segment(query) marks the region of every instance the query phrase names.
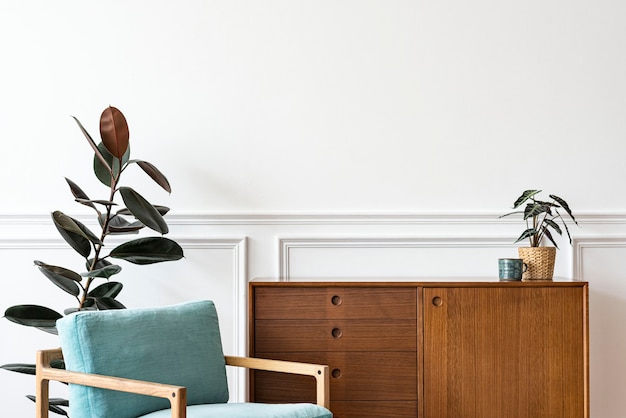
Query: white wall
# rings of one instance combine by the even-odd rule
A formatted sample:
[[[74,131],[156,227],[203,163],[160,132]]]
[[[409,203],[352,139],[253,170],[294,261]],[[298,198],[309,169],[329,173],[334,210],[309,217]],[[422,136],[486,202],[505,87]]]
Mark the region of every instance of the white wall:
[[[490,0],[436,2],[388,0],[290,1],[113,1],[103,2],[25,0],[0,3],[0,136],[2,143],[0,226],[1,309],[17,303],[42,303],[62,309],[70,303],[31,266],[34,258],[69,264],[77,262],[51,226],[47,213],[58,209],[90,221],[73,201],[62,177],[73,179],[94,199],[107,194],[90,173],[91,151],[69,115],[74,115],[97,137],[99,113],[109,104],[120,108],[129,120],[133,157],[151,161],[166,173],[174,189],[170,197],[133,172],[128,181],[153,202],[173,207],[171,237],[181,241],[188,257],[183,261],[159,267],[123,267],[124,301],[129,306],[171,303],[199,296],[219,299],[226,349],[245,353],[245,291],[248,278],[273,275],[494,276],[495,258],[516,254],[512,241],[523,228],[511,220],[497,220],[524,188],[540,188],[566,198],[581,220],[581,228],[573,227],[574,247],[562,243],[556,273],[591,281],[592,416],[622,417],[626,402],[620,394],[626,390],[624,311],[626,293],[621,266],[626,246],[626,196],[618,185],[624,174],[626,82],[625,28],[626,3],[616,0],[502,2]],[[0,320],[0,363],[29,362],[35,349],[55,342]],[[32,379],[2,372],[0,399],[9,416],[29,416],[34,408],[21,396],[30,391]],[[234,398],[242,398],[241,376],[233,374]]]

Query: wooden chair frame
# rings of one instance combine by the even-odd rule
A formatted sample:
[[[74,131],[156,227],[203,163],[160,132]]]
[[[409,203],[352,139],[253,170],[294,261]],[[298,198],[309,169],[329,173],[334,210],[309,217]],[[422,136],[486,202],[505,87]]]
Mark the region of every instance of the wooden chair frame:
[[[172,418],[186,418],[186,387],[100,375],[68,371],[51,367],[51,361],[63,359],[62,349],[58,349],[42,350],[37,352],[36,368],[36,418],[48,418],[49,398],[49,381],[56,381],[132,393],[164,398],[170,402],[172,413]],[[329,409],[329,371],[328,366],[322,365],[236,356],[224,356],[227,365],[259,370],[280,372],[312,376],[316,379],[317,404]]]

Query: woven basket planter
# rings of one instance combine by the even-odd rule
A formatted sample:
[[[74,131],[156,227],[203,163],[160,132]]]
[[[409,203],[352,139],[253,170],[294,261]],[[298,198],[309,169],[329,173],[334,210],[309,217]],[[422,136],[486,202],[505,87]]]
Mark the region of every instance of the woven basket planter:
[[[523,273],[522,280],[524,281],[537,280],[552,280],[554,271],[556,251],[556,247],[519,247],[518,250],[519,257],[528,265],[527,271]]]

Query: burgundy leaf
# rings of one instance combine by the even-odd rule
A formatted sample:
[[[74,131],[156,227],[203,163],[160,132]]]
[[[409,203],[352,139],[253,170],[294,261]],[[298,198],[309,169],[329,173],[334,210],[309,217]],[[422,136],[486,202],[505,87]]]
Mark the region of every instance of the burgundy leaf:
[[[125,118],[121,111],[114,107],[109,107],[103,111],[100,120],[100,132],[103,144],[110,153],[117,158],[121,159],[127,150],[129,143],[129,129]]]

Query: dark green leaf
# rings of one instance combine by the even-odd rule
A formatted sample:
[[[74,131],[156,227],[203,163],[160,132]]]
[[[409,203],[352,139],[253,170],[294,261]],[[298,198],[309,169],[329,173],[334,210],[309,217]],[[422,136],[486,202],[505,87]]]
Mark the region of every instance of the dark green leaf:
[[[524,219],[527,219],[538,216],[542,213],[546,213],[549,209],[550,208],[543,205],[535,203],[529,203],[526,207],[524,213]]]
[[[40,271],[54,284],[66,292],[76,297],[80,294],[80,290],[78,284],[82,279],[80,275],[70,270],[61,267],[49,265],[35,259],[34,263],[38,266]]]
[[[98,277],[107,279],[114,275],[119,273],[123,269],[118,265],[111,265],[100,268],[92,270],[87,272],[81,273],[81,276],[86,277]]]
[[[49,328],[55,328],[56,320],[62,317],[62,315],[55,311],[49,308],[37,305],[16,305],[7,309],[4,316],[11,321],[26,326]]]
[[[183,256],[183,250],[176,242],[162,237],[148,237],[131,241],[120,245],[111,251],[110,256],[116,258],[123,259],[132,263],[141,265],[162,262],[180,260]]]
[[[104,267],[112,265],[112,263],[105,259],[101,259],[97,260],[96,264],[92,267],[93,262],[94,264],[94,259],[92,258],[87,260],[85,265],[87,270],[89,270],[93,268],[96,269],[104,268]]]
[[[95,298],[105,298],[103,297],[115,298],[121,291],[123,287],[122,283],[116,282],[107,282],[95,288],[87,294],[89,296]]]
[[[98,147],[90,135],[76,117],[72,116],[72,117],[76,122],[91,146],[95,153],[95,157],[94,158],[98,160],[100,166],[110,173],[111,169],[110,164],[106,160],[102,154]]]
[[[124,234],[137,233],[141,229],[145,227],[141,222],[137,221],[132,223],[128,222],[125,218],[116,214],[110,217],[108,228],[110,233],[115,234]]]
[[[100,132],[103,143],[110,154],[121,160],[128,148],[129,144],[129,131],[126,119],[120,110],[110,106],[101,113],[100,124]]]
[[[125,309],[126,307],[118,301],[116,299],[109,297],[98,297],[100,298],[95,298],[95,301],[97,306],[99,310]]]
[[[121,167],[128,161],[130,154],[130,148],[129,146],[121,161],[116,158],[108,151],[103,143],[99,143],[97,148],[105,161],[106,165],[101,162],[97,155],[94,158],[94,172],[99,181],[109,187],[111,187],[112,181],[120,175]]]
[[[71,191],[75,198],[77,202],[96,209],[94,205],[80,187],[72,181],[66,177],[65,179],[69,186]]]
[[[88,200],[76,198],[75,201],[79,202],[79,203],[92,206],[95,208],[92,203],[96,203],[105,206],[113,206],[117,205],[116,203],[111,201],[105,200],[98,200],[96,199],[92,200]]]
[[[570,234],[569,229],[565,221],[562,217],[560,213],[557,210],[557,216],[560,218],[565,229],[569,240],[570,246],[572,243],[572,239]]]
[[[513,209],[515,209],[521,205],[529,199],[530,199],[535,195],[541,192],[541,190],[527,190],[522,193],[522,195],[514,202]]]
[[[573,221],[577,224],[577,222],[572,212],[569,207],[569,206],[565,200],[557,196],[553,195],[549,195],[549,197],[556,201],[561,207],[563,207]]]
[[[53,220],[57,229],[67,243],[76,251],[84,257],[87,258],[91,252],[91,246],[90,241],[86,238],[84,233],[80,229],[73,221],[71,218],[57,211],[52,214]]]
[[[36,364],[30,364],[14,363],[12,364],[7,364],[0,366],[0,368],[10,371],[23,374],[34,375],[36,374]]]
[[[513,212],[512,212],[499,216],[499,218],[503,218],[504,217],[516,214],[524,214],[524,211],[515,211]]]
[[[69,401],[65,399],[59,398],[49,398],[49,403],[52,404],[62,406],[69,406]],[[30,395],[26,395],[30,400],[35,401],[35,396]]]
[[[91,247],[90,242],[94,244],[102,244],[99,238],[94,234],[84,225],[80,222],[66,215],[59,211],[52,212],[53,221],[57,229],[66,241],[80,254],[87,258],[91,251]]]
[[[164,216],[169,212],[170,208],[168,207],[157,205],[153,205],[153,207],[162,215],[160,216]],[[116,212],[116,214],[121,215],[132,215],[132,214],[128,208],[123,208]]]
[[[45,263],[38,260],[34,260],[34,264],[38,266],[40,269],[44,269],[51,274],[58,275],[75,282],[81,282],[83,277],[79,274],[71,270],[62,267],[50,265]]]
[[[162,234],[167,234],[169,230],[165,221],[156,208],[154,207],[138,193],[131,188],[127,187],[120,187],[119,190],[126,206],[137,219],[149,228],[154,230]]]
[[[544,235],[549,239],[554,246],[558,249],[558,246],[552,235],[548,229],[547,228],[543,230]]]
[[[562,231],[558,224],[554,221],[551,219],[545,219],[544,221],[547,225],[548,226],[552,228],[560,235],[562,235]]]
[[[59,398],[50,398],[49,401],[49,408],[48,406],[49,411],[57,414],[69,417],[68,413],[58,406],[69,407],[69,401]],[[32,395],[25,396],[31,401],[36,402],[36,397]]]
[[[138,160],[134,160],[130,162],[136,162],[143,171],[147,174],[160,186],[169,193],[171,193],[171,188],[169,183],[166,177],[159,171],[157,167],[150,163],[146,161]]]
[[[537,230],[533,228],[530,228],[525,230],[515,242],[516,243],[528,238],[529,238],[538,234],[538,232]]]

